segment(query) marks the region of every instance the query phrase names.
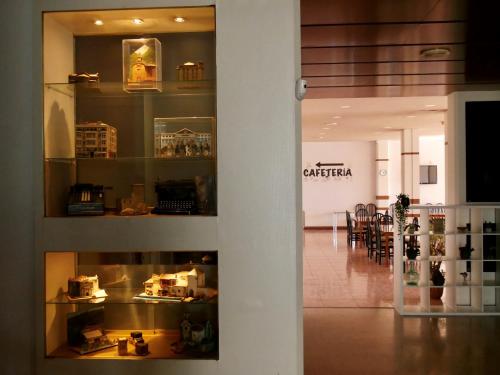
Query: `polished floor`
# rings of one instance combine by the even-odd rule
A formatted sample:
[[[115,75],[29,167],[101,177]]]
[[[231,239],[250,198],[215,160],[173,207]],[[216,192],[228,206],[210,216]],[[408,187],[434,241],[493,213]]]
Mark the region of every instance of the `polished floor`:
[[[304,359],[305,375],[360,374],[500,374],[500,318],[488,317],[456,317],[440,318],[400,317],[390,306],[392,298],[392,273],[389,265],[381,266],[367,259],[365,247],[353,250],[345,245],[345,233],[339,233],[338,246],[333,245],[331,231],[305,231],[304,265]]]
[[[346,245],[346,231],[339,231],[335,243],[332,231],[328,230],[306,230],[304,239],[305,243],[304,250],[303,272],[304,282],[304,307],[384,307],[391,308],[393,304],[393,281],[392,266],[384,260],[380,266],[374,258],[368,259],[366,247],[360,245],[354,248]]]

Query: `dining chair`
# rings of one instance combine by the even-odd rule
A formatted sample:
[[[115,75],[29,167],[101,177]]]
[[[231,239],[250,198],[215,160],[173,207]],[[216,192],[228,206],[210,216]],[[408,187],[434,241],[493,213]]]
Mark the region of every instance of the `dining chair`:
[[[354,212],[355,213],[360,209],[366,209],[366,206],[364,204],[360,203],[359,203],[355,205]]]
[[[377,206],[375,204],[371,203],[370,203],[366,205],[366,209],[368,212],[369,217],[371,217],[375,214],[377,213]]]
[[[373,226],[374,224],[375,221],[380,221],[380,219],[385,215],[383,214],[378,212],[373,215],[372,214],[371,222]]]
[[[357,243],[355,242],[362,240],[363,234],[363,232],[351,217],[350,213],[346,210],[346,218],[348,229],[347,241],[350,246],[353,242]]]

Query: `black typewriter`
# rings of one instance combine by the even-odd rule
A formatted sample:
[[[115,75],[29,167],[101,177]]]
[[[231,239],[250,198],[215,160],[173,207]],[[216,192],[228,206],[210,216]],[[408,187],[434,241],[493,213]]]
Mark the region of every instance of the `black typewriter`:
[[[67,207],[67,214],[70,216],[104,215],[104,191],[102,185],[84,184],[76,184],[71,187]]]
[[[157,182],[155,186],[155,191],[157,195],[157,205],[151,212],[155,214],[180,214],[189,215],[198,213],[197,200],[197,194],[195,182],[192,180],[169,180],[167,181]]]

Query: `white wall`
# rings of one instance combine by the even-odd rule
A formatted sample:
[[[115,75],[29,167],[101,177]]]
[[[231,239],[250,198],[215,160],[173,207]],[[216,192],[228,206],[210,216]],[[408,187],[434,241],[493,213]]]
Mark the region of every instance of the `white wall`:
[[[396,200],[397,195],[401,194],[401,142],[398,140],[388,140],[389,156],[388,170],[389,186],[388,190],[389,200],[389,204],[394,203]]]
[[[437,184],[420,184],[420,200],[421,204],[425,204],[430,203],[434,204],[439,203],[445,204],[445,154],[444,135],[437,135],[433,136],[419,136],[419,155],[420,165],[437,165]]]
[[[344,163],[345,167],[323,167],[327,168],[350,168],[352,172],[352,178],[306,177],[302,174],[303,188],[303,209],[305,213],[305,226],[332,226],[332,213],[336,211],[352,211],[356,203],[375,203],[375,151],[375,142],[302,142],[302,173],[304,169],[317,168],[315,164],[319,162],[324,163]],[[339,225],[345,225],[345,215],[339,214]]]

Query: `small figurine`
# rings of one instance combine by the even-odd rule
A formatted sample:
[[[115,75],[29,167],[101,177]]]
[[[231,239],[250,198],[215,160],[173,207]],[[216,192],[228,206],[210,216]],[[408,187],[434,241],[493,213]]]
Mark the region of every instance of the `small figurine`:
[[[146,67],[142,59],[142,57],[137,57],[136,62],[137,63],[133,64],[131,74],[131,78],[130,82],[140,82],[145,81],[147,77],[146,68]]]

